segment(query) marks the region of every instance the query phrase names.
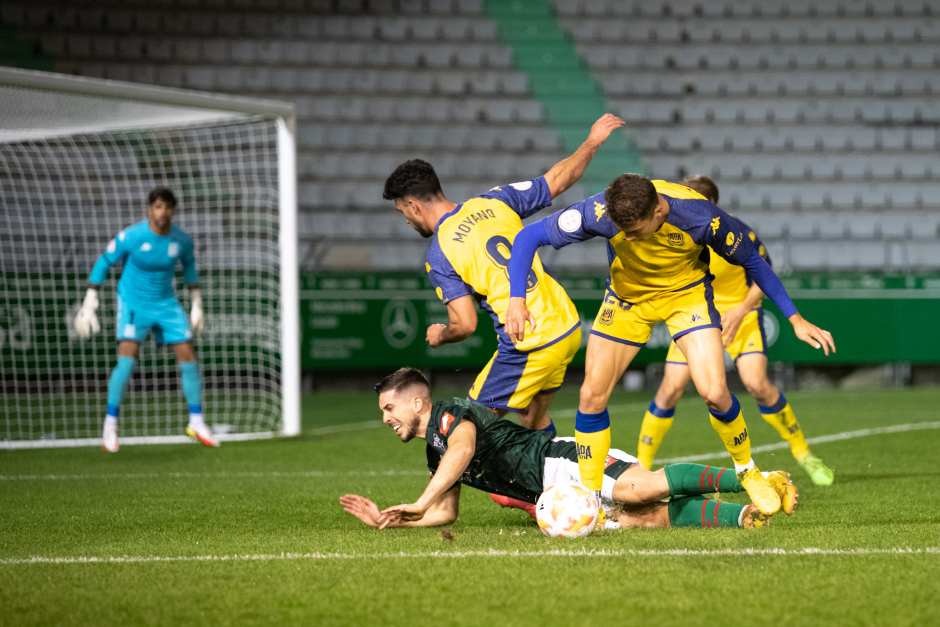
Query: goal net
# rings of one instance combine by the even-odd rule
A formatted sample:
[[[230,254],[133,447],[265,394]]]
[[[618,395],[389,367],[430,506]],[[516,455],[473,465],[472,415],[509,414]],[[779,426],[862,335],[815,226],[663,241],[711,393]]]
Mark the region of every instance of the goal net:
[[[0,72],[0,232],[0,448],[98,444],[107,401],[107,380],[115,362],[115,289],[121,267],[114,268],[99,292],[101,333],[84,340],[77,337],[70,324],[84,294],[90,268],[113,236],[125,227],[146,218],[147,193],[157,185],[171,188],[179,200],[174,222],[193,237],[206,317],[205,330],[194,341],[204,383],[203,403],[206,420],[223,441],[299,433],[299,391],[295,155],[292,105],[288,104],[2,68]],[[121,444],[183,441],[187,412],[172,348],[155,345],[153,337],[144,342],[121,408]],[[177,273],[177,294],[188,312],[188,296]]]

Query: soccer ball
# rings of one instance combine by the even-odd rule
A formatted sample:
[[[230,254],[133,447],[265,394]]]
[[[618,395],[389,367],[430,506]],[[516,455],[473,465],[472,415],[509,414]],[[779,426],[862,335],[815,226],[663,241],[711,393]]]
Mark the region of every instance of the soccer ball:
[[[591,533],[597,524],[599,512],[597,498],[593,492],[579,483],[561,483],[552,486],[539,497],[536,506],[536,517],[539,528],[546,536],[575,538],[585,536]]]

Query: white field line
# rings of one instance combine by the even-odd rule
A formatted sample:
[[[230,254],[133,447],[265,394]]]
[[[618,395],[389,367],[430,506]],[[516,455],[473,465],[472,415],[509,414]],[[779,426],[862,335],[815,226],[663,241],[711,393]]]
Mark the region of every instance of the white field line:
[[[877,435],[909,432],[923,430],[933,430],[940,429],[940,421],[927,421],[916,423],[909,423],[863,429],[836,433],[813,437],[806,440],[810,444],[818,444],[862,438]],[[706,460],[727,456],[727,450],[715,451],[715,452],[676,457],[656,460],[660,464]],[[752,447],[752,453],[759,453],[783,449],[787,449],[789,445],[784,441],[771,444]]]
[[[366,477],[427,476],[426,470],[392,470],[371,471],[366,470],[350,471],[311,470],[301,471],[255,471],[206,473],[194,472],[172,472],[105,474],[30,474],[12,475],[0,474],[0,481],[46,481],[132,479],[205,479],[282,478]],[[940,421],[916,422],[842,432],[807,439],[810,444],[817,444],[850,440],[878,435],[940,429]],[[661,464],[713,459],[727,456],[725,449],[706,453],[657,460]],[[789,446],[784,442],[752,447],[753,453],[784,449]]]
[[[451,560],[473,558],[615,558],[634,557],[638,558],[689,557],[855,557],[882,556],[940,556],[940,547],[834,548],[807,548],[673,549],[554,549],[523,551],[493,550],[365,553],[295,552],[268,554],[238,554],[155,556],[34,556],[22,558],[0,558],[0,566],[31,565],[112,564],[131,564],[177,562],[258,562],[281,561],[364,561],[410,559],[438,559]]]

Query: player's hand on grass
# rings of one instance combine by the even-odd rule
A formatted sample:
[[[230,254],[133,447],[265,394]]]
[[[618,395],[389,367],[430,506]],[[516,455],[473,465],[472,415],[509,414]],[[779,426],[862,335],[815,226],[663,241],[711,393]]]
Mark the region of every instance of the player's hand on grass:
[[[86,292],[83,302],[73,322],[74,329],[79,337],[83,338],[87,338],[100,331],[100,326],[96,312],[99,306],[97,294],[97,289],[89,288]]]
[[[426,333],[426,341],[430,347],[434,348],[444,344],[443,337],[447,324],[437,323],[428,326]]]
[[[527,308],[525,298],[519,297],[511,297],[507,311],[505,325],[506,331],[511,341],[516,342],[524,341],[526,321],[530,326],[530,331],[534,331],[537,325],[536,321]]]
[[[818,327],[805,319],[798,313],[792,315],[789,319],[792,325],[796,337],[805,342],[816,349],[822,349],[825,355],[828,356],[830,352],[835,353],[836,349],[831,333]]]
[[[607,140],[612,132],[618,128],[625,126],[625,121],[616,115],[609,113],[604,113],[592,126],[586,140],[591,145],[599,147]]]
[[[383,529],[391,524],[406,521],[411,521],[420,520],[426,512],[426,508],[418,503],[413,503],[409,504],[401,504],[387,508],[381,511],[381,517],[379,529]]]
[[[205,323],[205,319],[202,304],[201,290],[195,289],[191,289],[190,293],[191,299],[190,322],[193,332],[197,335],[202,333]]]
[[[739,329],[743,319],[748,312],[747,309],[740,307],[735,307],[725,312],[721,317],[722,333],[722,340],[723,346],[727,347],[735,337]]]
[[[339,500],[341,505],[346,512],[352,515],[368,526],[375,528],[380,528],[381,517],[381,513],[376,504],[368,498],[359,495],[349,494],[341,496]]]

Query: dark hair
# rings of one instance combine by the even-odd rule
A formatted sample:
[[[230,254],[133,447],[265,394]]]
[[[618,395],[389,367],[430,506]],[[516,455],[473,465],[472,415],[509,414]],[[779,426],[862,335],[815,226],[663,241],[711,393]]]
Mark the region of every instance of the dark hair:
[[[438,178],[431,164],[421,159],[412,159],[400,164],[387,179],[384,186],[383,198],[387,200],[396,200],[411,196],[424,200],[444,193]]]
[[[167,205],[172,208],[176,208],[177,201],[175,195],[169,188],[163,187],[156,187],[149,192],[148,197],[148,205],[153,205],[158,200],[162,200]]]
[[[419,384],[422,385],[430,391],[430,383],[426,376],[419,370],[411,367],[403,367],[384,377],[372,387],[377,394],[390,390],[398,392],[410,386]]]
[[[655,188],[650,180],[640,175],[627,173],[614,180],[605,192],[607,211],[612,221],[622,229],[627,230],[638,222],[650,218],[658,202],[658,195]]]
[[[713,203],[717,204],[719,199],[719,190],[717,185],[710,177],[703,175],[697,175],[689,177],[682,181],[682,184],[700,193]]]

